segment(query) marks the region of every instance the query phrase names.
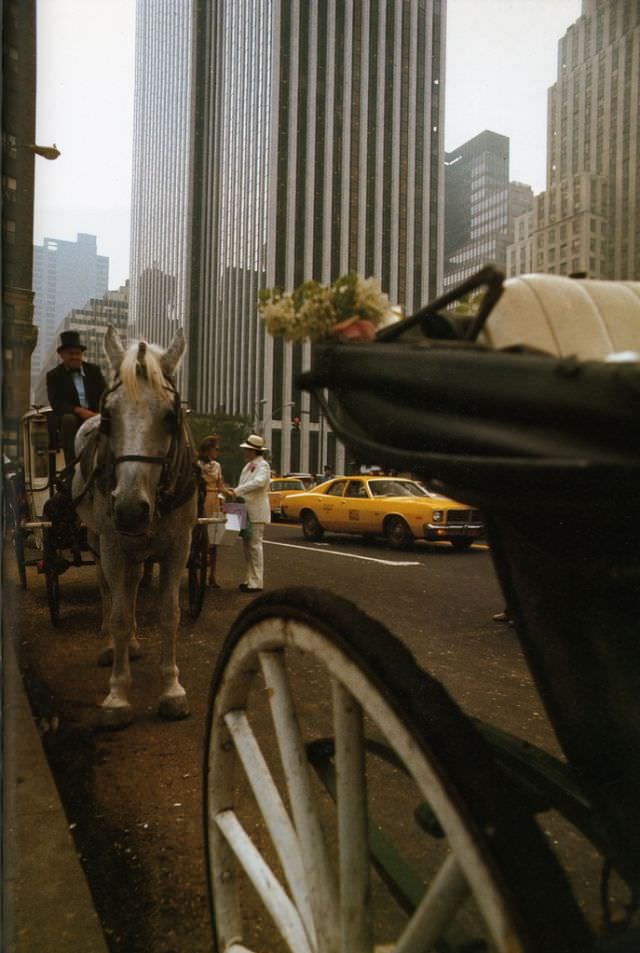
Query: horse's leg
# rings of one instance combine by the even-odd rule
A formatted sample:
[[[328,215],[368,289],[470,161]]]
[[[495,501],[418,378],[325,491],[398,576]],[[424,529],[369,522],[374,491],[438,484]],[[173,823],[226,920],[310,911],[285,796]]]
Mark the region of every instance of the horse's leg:
[[[113,667],[114,643],[111,628],[112,598],[111,593],[99,560],[96,563],[97,574],[102,600],[102,626],[100,634],[107,642],[101,649],[98,656],[98,665],[102,667]],[[129,643],[129,660],[134,660],[140,658],[142,654],[137,637],[137,627],[135,615],[135,605],[134,603],[132,625]]]
[[[179,602],[179,587],[187,556],[188,543],[186,547],[178,546],[160,562],[161,617],[160,624],[162,640],[161,672],[162,678],[162,693],[160,697],[158,709],[160,715],[165,718],[178,719],[187,717],[190,713],[186,693],[179,680],[179,672],[176,662],[176,638],[180,615]]]
[[[110,628],[111,606],[111,594],[102,569],[100,551],[100,540],[98,535],[94,531],[87,530],[87,541],[92,552],[95,558],[96,575],[101,597],[102,616],[101,627],[99,635],[111,645]],[[111,665],[111,661],[107,664]]]
[[[141,574],[141,565],[124,562],[121,554],[111,553],[103,561],[103,569],[107,584],[111,590],[112,608],[110,623],[110,630],[113,641],[113,660],[109,693],[102,704],[102,723],[104,727],[114,729],[124,727],[131,723],[133,715],[128,696],[131,680],[129,661],[129,645],[134,629],[135,600]]]

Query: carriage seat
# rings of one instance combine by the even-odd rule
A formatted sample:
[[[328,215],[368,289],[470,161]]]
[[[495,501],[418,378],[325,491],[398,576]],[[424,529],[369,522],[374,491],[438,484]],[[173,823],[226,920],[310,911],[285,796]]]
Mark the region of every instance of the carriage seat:
[[[580,360],[603,360],[612,353],[627,351],[640,352],[640,282],[606,281],[537,274],[531,274],[509,279],[504,283],[504,292],[491,312],[478,341],[498,350],[523,344],[561,357],[575,356]]]

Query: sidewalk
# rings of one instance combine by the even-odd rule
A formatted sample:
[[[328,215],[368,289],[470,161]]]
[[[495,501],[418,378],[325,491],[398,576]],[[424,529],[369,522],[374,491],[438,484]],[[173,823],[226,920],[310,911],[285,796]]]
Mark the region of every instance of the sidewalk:
[[[3,644],[3,818],[2,853],[3,880],[2,921],[2,953],[107,953],[108,949],[48,763],[31,712],[15,657],[11,633],[5,625]]]

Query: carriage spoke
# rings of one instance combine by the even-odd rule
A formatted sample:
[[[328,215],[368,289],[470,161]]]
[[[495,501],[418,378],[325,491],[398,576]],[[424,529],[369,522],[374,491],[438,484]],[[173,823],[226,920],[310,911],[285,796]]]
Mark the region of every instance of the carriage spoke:
[[[312,953],[304,927],[297,910],[243,827],[232,810],[218,812],[215,818],[216,823],[257,892],[292,953]]]
[[[454,855],[450,853],[427,890],[419,906],[399,940],[396,949],[396,953],[422,953],[435,947],[435,943],[446,933],[448,926],[466,900],[470,891],[459,863]]]
[[[225,716],[225,721],[267,827],[295,902],[302,918],[311,943],[315,946],[315,931],[309,897],[309,892],[298,839],[277,787],[244,711],[230,711]]]
[[[343,952],[348,953],[370,953],[372,941],[369,864],[367,795],[366,788],[364,736],[362,710],[359,704],[339,681],[332,679],[332,688],[336,750],[337,800],[340,855],[340,909]]]
[[[337,888],[327,851],[318,813],[318,807],[312,788],[305,748],[301,735],[287,675],[282,652],[260,652],[259,657],[268,693],[277,741],[287,783],[290,804],[300,844],[315,916],[319,953],[339,953],[339,929]]]

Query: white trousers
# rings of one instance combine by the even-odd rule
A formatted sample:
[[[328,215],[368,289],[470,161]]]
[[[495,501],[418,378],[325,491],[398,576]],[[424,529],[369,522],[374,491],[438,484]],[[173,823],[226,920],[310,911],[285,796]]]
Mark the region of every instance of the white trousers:
[[[251,536],[248,540],[243,538],[244,555],[246,567],[245,584],[252,588],[263,589],[263,568],[264,564],[263,551],[263,540],[265,524],[261,523],[251,522]]]

